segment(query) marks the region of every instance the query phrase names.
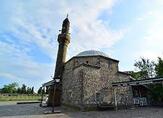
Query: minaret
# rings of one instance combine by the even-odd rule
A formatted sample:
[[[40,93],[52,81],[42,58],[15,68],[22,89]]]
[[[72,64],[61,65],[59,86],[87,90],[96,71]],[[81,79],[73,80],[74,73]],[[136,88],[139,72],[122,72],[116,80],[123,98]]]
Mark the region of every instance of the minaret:
[[[58,36],[58,42],[59,44],[57,57],[55,70],[54,77],[53,79],[55,80],[59,79],[61,83],[55,84],[49,88],[48,107],[49,106],[57,106],[61,105],[61,101],[62,89],[62,76],[64,68],[64,66],[66,59],[67,48],[69,43],[70,43],[70,35],[69,31],[70,23],[67,15],[67,18],[63,21],[61,33]]]
[[[67,49],[68,45],[70,42],[70,35],[69,31],[70,23],[67,15],[67,18],[63,21],[61,33],[58,35],[58,42],[59,44],[57,58],[55,72],[54,79],[62,79],[63,70],[64,68],[64,64],[66,60]]]

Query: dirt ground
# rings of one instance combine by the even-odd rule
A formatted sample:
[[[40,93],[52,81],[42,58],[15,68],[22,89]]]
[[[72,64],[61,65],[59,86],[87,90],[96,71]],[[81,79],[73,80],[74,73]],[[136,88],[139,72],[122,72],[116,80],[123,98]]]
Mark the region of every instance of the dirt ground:
[[[93,111],[89,112],[73,111],[66,111],[61,108],[56,108],[57,112],[59,109],[61,112],[62,113],[50,114],[44,114],[45,112],[50,111],[51,111],[51,108],[44,108],[40,107],[38,103],[34,104],[25,104],[7,103],[0,103],[0,118],[163,118],[163,108],[151,107],[146,107],[130,109],[126,110],[111,111]]]

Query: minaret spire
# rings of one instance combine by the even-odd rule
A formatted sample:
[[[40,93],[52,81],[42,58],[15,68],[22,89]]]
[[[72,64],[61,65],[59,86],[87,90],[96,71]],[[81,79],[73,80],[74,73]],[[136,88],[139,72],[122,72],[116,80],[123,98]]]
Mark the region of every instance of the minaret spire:
[[[70,22],[69,21],[68,17],[65,17],[67,18],[63,21],[62,28],[62,33],[69,33]]]

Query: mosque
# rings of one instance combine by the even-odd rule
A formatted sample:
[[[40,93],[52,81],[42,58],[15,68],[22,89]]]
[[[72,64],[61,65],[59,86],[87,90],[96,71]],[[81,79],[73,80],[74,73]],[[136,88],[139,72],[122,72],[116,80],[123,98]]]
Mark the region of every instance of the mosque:
[[[122,106],[129,106],[133,105],[133,92],[131,84],[135,85],[139,82],[131,83],[131,78],[129,73],[119,71],[119,66],[118,68],[119,61],[110,57],[104,53],[99,51],[93,50],[88,50],[81,52],[77,55],[74,56],[67,61],[65,60],[68,47],[68,45],[70,42],[70,35],[69,31],[70,23],[68,17],[63,21],[61,33],[58,36],[58,41],[59,45],[58,48],[58,52],[55,70],[54,76],[53,80],[43,84],[43,87],[49,87],[49,92],[48,105],[50,106],[67,105],[65,106],[76,107],[81,109],[90,108],[96,108],[102,106],[113,106],[117,105]]]

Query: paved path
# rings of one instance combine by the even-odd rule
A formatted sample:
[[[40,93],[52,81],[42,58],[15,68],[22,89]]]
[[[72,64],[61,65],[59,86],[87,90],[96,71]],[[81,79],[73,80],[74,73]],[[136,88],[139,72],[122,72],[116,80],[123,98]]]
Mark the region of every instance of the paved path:
[[[46,111],[48,111],[51,109],[49,108],[43,108],[39,107],[39,104],[23,104],[15,105],[17,104],[7,105],[2,105],[1,103],[0,108],[0,118],[163,118],[163,108],[147,108],[149,107],[140,108],[129,110],[110,111],[101,111],[83,112],[71,112],[65,111],[61,113],[55,114],[42,114]]]
[[[38,106],[40,105],[38,103],[36,104],[18,104],[14,103],[16,104],[13,103],[9,104],[11,103],[6,104],[5,102],[5,106],[4,104],[3,106],[1,102],[0,109],[0,117],[5,116],[14,116],[29,115],[36,115],[43,114],[44,110],[47,110]]]

